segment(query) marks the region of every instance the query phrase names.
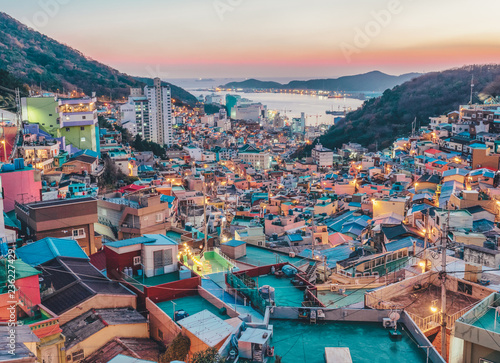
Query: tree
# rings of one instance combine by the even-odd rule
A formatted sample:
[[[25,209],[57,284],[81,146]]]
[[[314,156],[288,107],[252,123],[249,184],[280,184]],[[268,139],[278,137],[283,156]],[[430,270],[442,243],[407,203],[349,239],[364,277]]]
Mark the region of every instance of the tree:
[[[189,351],[191,343],[189,338],[179,333],[172,342],[167,348],[166,352],[160,357],[160,363],[166,363],[177,360],[184,361]]]
[[[226,359],[220,356],[217,349],[212,347],[207,349],[206,350],[195,353],[191,361],[193,363],[225,363]]]
[[[104,171],[99,179],[98,184],[99,188],[109,187],[111,190],[115,186],[122,175],[121,171],[117,167],[113,160],[107,156],[103,157],[104,165]]]

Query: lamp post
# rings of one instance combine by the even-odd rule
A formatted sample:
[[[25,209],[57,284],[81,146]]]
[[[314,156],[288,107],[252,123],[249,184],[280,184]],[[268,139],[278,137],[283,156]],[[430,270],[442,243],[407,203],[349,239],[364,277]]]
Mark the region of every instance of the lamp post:
[[[4,161],[5,163],[7,162],[7,158],[6,147],[5,139],[0,142],[3,144]]]

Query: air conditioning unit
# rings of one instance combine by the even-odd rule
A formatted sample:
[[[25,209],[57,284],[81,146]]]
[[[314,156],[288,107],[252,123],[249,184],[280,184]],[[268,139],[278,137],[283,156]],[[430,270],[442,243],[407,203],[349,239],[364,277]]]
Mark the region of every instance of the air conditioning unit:
[[[386,328],[393,328],[395,326],[395,322],[389,318],[383,318],[383,327]]]

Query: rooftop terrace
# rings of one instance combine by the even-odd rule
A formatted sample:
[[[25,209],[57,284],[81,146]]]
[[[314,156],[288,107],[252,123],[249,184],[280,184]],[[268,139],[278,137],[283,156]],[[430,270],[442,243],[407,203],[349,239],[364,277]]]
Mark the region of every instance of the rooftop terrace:
[[[293,362],[324,363],[325,347],[348,347],[353,361],[357,363],[364,362],[376,363],[395,362],[426,362],[426,357],[424,353],[412,339],[405,330],[402,330],[403,337],[401,341],[393,341],[389,338],[387,330],[379,323],[335,322],[323,322],[313,325],[302,321],[292,320],[271,320],[274,330],[272,343],[275,347],[275,355],[280,355],[284,362]]]
[[[365,292],[370,289],[356,289],[354,290],[347,290],[344,295],[337,293],[339,292],[323,291],[318,291],[318,298],[326,307],[335,308],[345,307],[354,304],[360,303],[364,303],[364,298]]]
[[[180,279],[178,270],[170,273],[149,277],[144,276],[136,276],[138,275],[133,276],[134,279],[140,283],[141,283],[147,286],[155,286],[163,284],[172,282],[177,281]]]
[[[278,262],[276,257],[279,257],[279,262],[288,262],[294,264],[305,259],[298,257],[290,257],[286,254],[277,252],[267,249],[254,246],[247,244],[246,249],[246,255],[236,260],[238,261],[250,264],[256,266],[261,266],[274,264]]]
[[[441,287],[431,284],[428,288],[424,288],[414,291],[409,294],[402,294],[402,295],[390,298],[390,301],[396,303],[401,306],[405,306],[407,311],[413,314],[423,317],[431,315],[430,307],[431,307],[435,301],[437,306],[440,306],[441,296]],[[452,315],[466,308],[479,301],[478,299],[459,293],[447,290],[447,314]],[[417,300],[419,304],[414,304],[412,303]]]
[[[267,275],[254,278],[258,283],[259,288],[265,285],[272,286],[275,290],[275,302],[277,306],[293,306],[298,307],[302,306],[302,301],[304,301],[304,290],[301,290],[293,285],[290,278],[285,277],[279,278],[273,275]]]
[[[216,307],[199,295],[194,295],[168,301],[157,303],[157,306],[163,311],[171,318],[173,319],[173,315],[174,311],[183,310],[187,312],[190,316],[204,310],[207,310],[224,320],[231,318],[226,314],[221,314],[218,308]]]

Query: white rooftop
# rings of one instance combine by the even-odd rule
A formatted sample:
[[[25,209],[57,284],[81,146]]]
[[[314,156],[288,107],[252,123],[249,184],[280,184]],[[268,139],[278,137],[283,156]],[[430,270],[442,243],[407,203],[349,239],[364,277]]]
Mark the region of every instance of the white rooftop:
[[[256,344],[263,344],[267,342],[270,338],[272,334],[271,330],[255,328],[247,328],[241,335],[241,336],[238,341],[241,342],[248,342]]]
[[[202,311],[183,319],[178,322],[181,326],[190,332],[210,347],[213,347],[225,339],[233,332],[234,328],[223,320],[212,313],[208,310],[204,310]]]

